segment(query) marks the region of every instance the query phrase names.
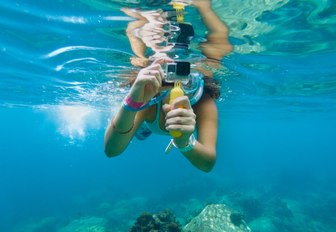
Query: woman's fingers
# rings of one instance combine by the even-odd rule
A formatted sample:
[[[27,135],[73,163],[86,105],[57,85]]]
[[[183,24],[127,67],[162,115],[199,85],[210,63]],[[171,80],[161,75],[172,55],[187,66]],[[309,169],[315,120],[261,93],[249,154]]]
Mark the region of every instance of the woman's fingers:
[[[167,130],[178,130],[182,132],[184,134],[188,134],[192,133],[195,129],[196,121],[196,116],[191,107],[189,100],[187,96],[184,96],[177,98],[170,107],[166,106],[165,105],[166,119],[166,123],[165,125]]]
[[[195,119],[196,118],[190,117],[174,117],[176,118],[172,118],[167,120],[165,126],[166,124],[166,127],[184,126],[194,126],[196,122]]]
[[[187,96],[182,96],[177,98],[173,101],[172,105],[172,109],[182,108],[187,109],[191,109],[191,107],[189,99]]]
[[[163,75],[162,77],[161,66],[158,64],[154,64],[156,65],[151,65],[146,68],[142,69],[139,73],[132,87],[131,94],[134,99],[134,100],[143,101],[148,101],[158,93],[160,92],[161,86]]]
[[[153,64],[155,65],[150,65],[150,66],[141,70],[134,85],[139,86],[142,90],[144,98],[150,98],[156,95],[160,90],[163,77],[163,72],[160,65],[158,64]]]
[[[148,67],[148,75],[150,75],[155,76],[155,77],[161,86],[162,79],[164,78],[164,73],[160,65],[158,64],[152,64],[152,65]]]
[[[169,111],[166,116],[166,121],[165,125],[167,130],[179,130],[183,132],[193,132],[195,128],[196,122],[196,116],[193,111],[192,109],[186,110],[188,109],[176,109]]]
[[[169,111],[166,116],[166,123],[169,124],[191,124],[195,123],[196,117],[196,116],[193,111],[194,110],[180,109],[176,109]]]

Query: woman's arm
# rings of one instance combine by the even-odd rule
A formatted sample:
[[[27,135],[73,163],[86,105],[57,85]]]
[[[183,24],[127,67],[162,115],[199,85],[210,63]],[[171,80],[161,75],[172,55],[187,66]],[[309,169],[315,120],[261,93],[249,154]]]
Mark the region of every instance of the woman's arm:
[[[122,153],[127,147],[134,135],[137,130],[143,121],[144,120],[144,116],[143,112],[134,112],[126,110],[122,107],[121,108],[114,118],[110,122],[107,128],[105,133],[104,144],[104,148],[105,154],[109,157],[116,156]]]
[[[192,163],[197,166],[202,170],[208,172],[212,169],[215,164],[216,160],[216,149],[218,129],[218,111],[215,102],[212,98],[207,95],[203,95],[200,101],[195,105],[194,110],[196,117],[196,123],[198,135],[196,144],[194,149],[189,152],[184,153],[185,157]]]
[[[217,60],[221,60],[224,56],[232,51],[232,46],[228,40],[228,28],[224,23],[213,10],[211,4],[211,0],[194,0],[192,4],[196,7],[208,31],[207,38],[207,42],[203,42],[201,45],[201,49],[204,55],[210,58]]]
[[[192,3],[198,11],[207,29],[209,34],[221,34],[224,36],[228,34],[228,31],[226,26],[221,20],[218,16],[213,10],[211,4],[211,0],[194,0]]]
[[[121,153],[125,150],[136,131],[144,120],[145,119],[147,110],[146,109],[141,111],[135,112],[129,110],[124,107],[122,107],[116,115],[111,121],[106,131],[105,135],[104,144],[104,148],[106,155],[110,157],[119,155]],[[128,97],[133,104],[139,104],[141,105],[146,103],[156,95],[160,92],[161,85],[162,79],[164,75],[158,60],[151,65],[146,68],[143,68],[139,73],[129,93]]]
[[[166,113],[166,130],[178,130],[182,132],[182,136],[178,138],[174,138],[174,142],[177,146],[182,148],[189,144],[189,138],[193,133],[196,128],[199,136],[192,150],[186,152],[182,152],[185,157],[196,167],[201,170],[207,172],[211,171],[216,161],[216,150],[218,119],[218,115],[216,106],[214,100],[205,94],[202,98],[192,110],[191,106],[187,97],[180,97],[175,100],[172,107],[168,105],[164,105],[164,110]]]

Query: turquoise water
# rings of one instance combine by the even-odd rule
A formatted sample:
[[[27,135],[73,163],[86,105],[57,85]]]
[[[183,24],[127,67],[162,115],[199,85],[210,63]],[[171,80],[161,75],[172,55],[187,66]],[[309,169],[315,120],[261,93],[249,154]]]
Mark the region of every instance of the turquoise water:
[[[252,230],[261,232],[296,231],[335,231],[336,198],[335,194],[336,116],[336,6],[334,1],[212,1],[217,13],[230,29],[230,40],[235,50],[223,59],[224,68],[216,75],[222,80],[222,96],[218,102],[220,121],[217,164],[209,175],[198,171],[175,151],[166,156],[163,151],[170,138],[153,136],[142,142],[134,140],[123,155],[108,160],[103,153],[103,136],[108,120],[118,108],[127,91],[117,86],[122,82],[118,76],[130,67],[129,60],[133,54],[124,31],[131,19],[118,10],[123,5],[115,1],[83,1],[4,1],[0,3],[0,155],[0,231],[59,231],[74,220],[84,218],[104,218],[109,231],[128,231],[139,214],[145,211],[154,212],[167,208],[172,210],[183,225],[209,203],[225,203],[234,210],[241,211]],[[193,23],[197,36],[196,41],[204,36],[204,26],[191,7],[186,20]]]

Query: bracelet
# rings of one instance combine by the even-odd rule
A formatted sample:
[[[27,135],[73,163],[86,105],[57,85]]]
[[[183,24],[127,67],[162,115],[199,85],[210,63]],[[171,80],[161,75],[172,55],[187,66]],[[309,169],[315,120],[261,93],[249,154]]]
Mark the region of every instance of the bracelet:
[[[141,110],[142,106],[143,106],[147,103],[141,102],[136,102],[128,95],[125,99],[124,101],[123,108],[130,111],[137,111]]]
[[[134,121],[133,123],[131,127],[131,128],[126,131],[121,131],[117,129],[115,123],[113,119],[111,123],[113,128],[118,134],[127,134],[132,131],[132,130],[134,126]]]
[[[177,150],[178,148],[180,152],[186,152],[191,151],[194,147],[196,143],[196,140],[194,134],[192,134],[189,138],[188,145],[185,145],[187,146],[181,148],[179,147],[173,142],[173,146],[177,148]]]

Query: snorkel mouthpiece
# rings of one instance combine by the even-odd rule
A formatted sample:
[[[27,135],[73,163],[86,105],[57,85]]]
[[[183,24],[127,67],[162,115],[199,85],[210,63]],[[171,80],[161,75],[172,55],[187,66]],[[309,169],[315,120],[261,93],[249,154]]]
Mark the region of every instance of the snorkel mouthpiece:
[[[169,104],[172,106],[173,101],[177,98],[185,95],[181,87],[181,82],[178,81],[174,83],[174,87],[170,92],[170,99]],[[173,130],[169,132],[170,134],[173,138],[177,138],[183,135],[181,131],[175,131]]]

